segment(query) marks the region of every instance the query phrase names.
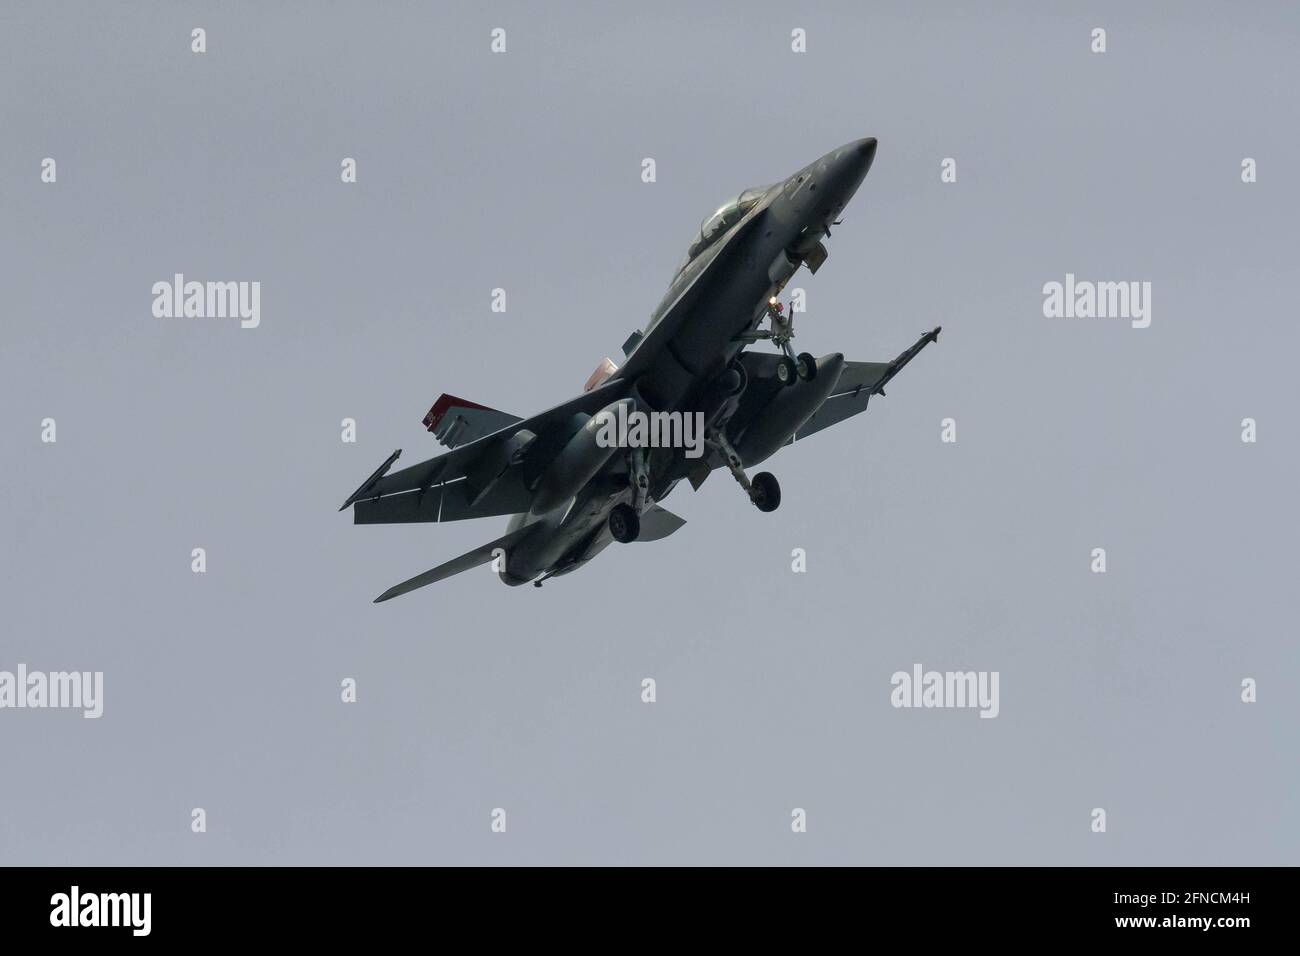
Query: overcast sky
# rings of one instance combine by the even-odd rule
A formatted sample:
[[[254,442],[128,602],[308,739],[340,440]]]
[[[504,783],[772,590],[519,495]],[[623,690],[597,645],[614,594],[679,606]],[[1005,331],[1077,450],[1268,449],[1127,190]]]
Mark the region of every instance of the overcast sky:
[[[103,671],[105,713],[0,709],[0,861],[19,864],[464,863],[1248,864],[1297,862],[1297,420],[1295,280],[1300,16],[1290,4],[1075,5],[699,4],[139,4],[123,7],[19,2],[0,11],[0,257],[8,299],[0,325],[2,669]],[[937,323],[945,332],[863,414],[769,460],[784,489],[780,511],[760,515],[725,474],[666,502],[689,523],[663,542],[612,546],[594,563],[541,589],[504,587],[486,567],[376,607],[370,600],[390,585],[502,534],[504,521],[356,528],[337,505],[396,447],[411,464],[441,450],[420,420],[441,391],[524,416],[568,398],[651,312],[703,215],[744,187],[778,180],[834,147],[870,134],[880,148],[818,275],[798,274],[809,305],[797,324],[799,350],[887,361]],[[153,317],[151,287],[179,272],[192,279],[261,282],[261,323]],[[890,675],[924,668],[999,672],[1000,713],[892,708]],[[1066,277],[1152,283],[1152,322],[1044,318],[1042,286]],[[506,29],[507,53],[489,52],[491,28]],[[342,158],[357,159],[358,183],[340,182]],[[1092,28],[1107,30],[1107,53],[1090,52]],[[1242,158],[1257,160],[1258,182],[1241,182]],[[207,53],[191,53],[192,28],[206,29]],[[490,832],[495,807],[508,811],[507,833]],[[939,181],[943,158],[956,159],[957,182]],[[790,52],[792,29],[806,30],[807,53]],[[792,809],[807,811],[807,833],[791,833]],[[955,419],[957,443],[940,442],[942,419]],[[806,549],[807,573],[791,572],[792,549]],[[1241,702],[1244,678],[1258,681],[1258,702]],[[1257,420],[1258,442],[1240,441],[1245,417]],[[57,442],[41,442],[42,419],[57,420]],[[206,810],[207,833],[191,832],[192,809]]]

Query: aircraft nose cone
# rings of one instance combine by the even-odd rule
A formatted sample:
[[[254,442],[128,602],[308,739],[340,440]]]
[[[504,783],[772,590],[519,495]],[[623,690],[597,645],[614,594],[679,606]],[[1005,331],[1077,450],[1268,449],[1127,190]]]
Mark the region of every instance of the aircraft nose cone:
[[[850,143],[850,152],[856,159],[861,168],[861,174],[865,175],[873,160],[877,149],[877,139],[873,137],[867,137]]]
[[[825,194],[829,204],[820,211],[834,217],[845,207],[865,178],[874,158],[878,141],[873,137],[867,137],[846,144],[831,154]]]

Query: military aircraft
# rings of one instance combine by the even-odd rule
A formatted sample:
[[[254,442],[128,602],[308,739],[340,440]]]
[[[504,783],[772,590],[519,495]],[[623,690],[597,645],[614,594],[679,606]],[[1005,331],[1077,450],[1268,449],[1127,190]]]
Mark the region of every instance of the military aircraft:
[[[402,450],[395,451],[341,506],[353,508],[355,524],[434,522],[510,515],[505,535],[393,587],[376,597],[376,604],[491,561],[505,584],[541,583],[580,568],[613,542],[649,542],[669,536],[685,523],[660,504],[684,478],[697,490],[714,469],[726,468],[761,512],[776,510],[781,498],[779,483],[768,471],[749,477],[745,471],[783,447],[862,411],[893,377],[939,334],[937,326],[890,362],[852,362],[835,352],[818,358],[792,350],[794,314],[776,298],[802,264],[815,274],[827,260],[826,238],[869,170],[877,148],[876,138],[863,138],[834,150],[780,182],[742,191],[705,219],[647,326],[626,339],[621,366],[606,358],[592,375],[581,395],[526,419],[445,394],[438,398],[423,422],[448,452],[389,474]],[[703,453],[692,458],[684,447],[621,447],[599,440],[605,425],[632,410],[643,414],[688,413],[703,425]],[[775,353],[747,348],[761,341],[777,346]]]

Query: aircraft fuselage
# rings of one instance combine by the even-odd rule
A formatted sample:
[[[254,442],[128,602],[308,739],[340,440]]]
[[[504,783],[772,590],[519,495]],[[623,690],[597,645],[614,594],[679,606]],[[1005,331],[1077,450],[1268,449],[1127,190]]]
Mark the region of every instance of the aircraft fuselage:
[[[875,154],[876,140],[862,139],[838,148],[766,190],[756,204],[720,238],[683,267],[651,317],[641,341],[610,380],[624,384],[620,394],[633,398],[641,408],[656,411],[698,411],[708,404],[712,388],[745,346],[743,336],[754,331],[767,313],[769,301],[819,245],[864,178]],[[536,578],[568,573],[591,559],[613,541],[607,522],[612,508],[631,499],[626,466],[614,456],[609,465],[563,503],[511,518],[510,531],[527,524],[536,528],[511,550],[499,575],[508,584],[522,584]],[[666,498],[680,478],[660,474],[653,500]]]

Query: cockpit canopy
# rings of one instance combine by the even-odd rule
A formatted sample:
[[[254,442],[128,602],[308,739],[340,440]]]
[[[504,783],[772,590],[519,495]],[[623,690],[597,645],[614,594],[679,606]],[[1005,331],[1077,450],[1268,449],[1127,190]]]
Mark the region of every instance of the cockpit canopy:
[[[729,201],[722,205],[702,222],[698,233],[690,245],[686,255],[676,271],[680,273],[692,261],[740,221],[759,201],[771,186],[764,186],[747,189]]]

